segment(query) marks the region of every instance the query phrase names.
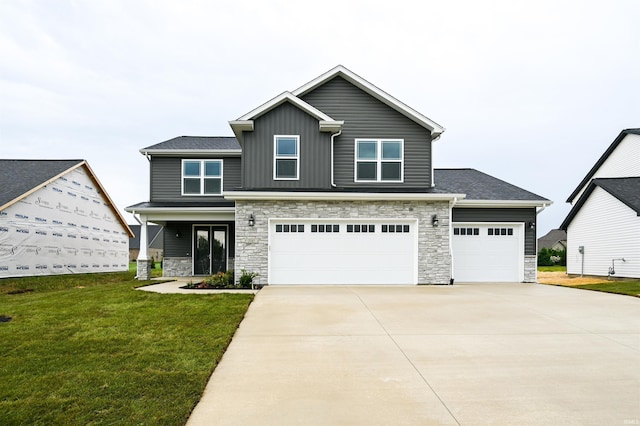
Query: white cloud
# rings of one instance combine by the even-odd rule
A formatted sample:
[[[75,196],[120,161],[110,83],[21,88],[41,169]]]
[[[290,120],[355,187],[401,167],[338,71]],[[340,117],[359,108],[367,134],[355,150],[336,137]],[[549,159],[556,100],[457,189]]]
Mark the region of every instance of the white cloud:
[[[259,2],[157,1],[52,2],[42,1],[0,2],[0,156],[7,158],[87,158],[120,208],[148,198],[148,165],[137,149],[180,135],[231,135],[227,123],[281,92],[294,89],[339,63],[448,128],[436,146],[436,167],[474,167],[554,200],[556,204],[541,215],[539,233],[560,224],[568,208],[563,201],[622,128],[639,126],[639,117],[640,31],[635,21],[640,5],[634,1],[454,1],[326,1],[319,3],[288,1]]]

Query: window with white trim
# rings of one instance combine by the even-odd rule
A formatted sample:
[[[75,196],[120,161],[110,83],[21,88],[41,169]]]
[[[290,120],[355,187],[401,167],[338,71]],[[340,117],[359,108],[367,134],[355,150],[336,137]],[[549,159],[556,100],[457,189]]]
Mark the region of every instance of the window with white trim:
[[[297,135],[274,135],[274,180],[299,180],[299,147],[300,137]]]
[[[182,159],[182,195],[222,195],[222,186],[223,160],[190,160]]]
[[[404,141],[391,139],[355,139],[355,182],[403,182],[403,149]]]

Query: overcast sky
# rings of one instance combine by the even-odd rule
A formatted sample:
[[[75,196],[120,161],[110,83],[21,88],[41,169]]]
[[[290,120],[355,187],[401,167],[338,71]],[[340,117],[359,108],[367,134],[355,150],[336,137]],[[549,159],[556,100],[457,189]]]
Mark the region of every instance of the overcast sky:
[[[640,1],[472,1],[300,1],[140,1],[136,0],[80,1],[24,1],[0,0],[0,158],[87,159],[119,209],[148,199],[148,162],[137,150],[182,135],[233,136],[228,123],[284,91],[294,89],[340,64],[447,128],[434,147],[436,168],[472,167],[555,201],[539,216],[538,236],[560,225],[569,210],[566,198],[622,129],[640,126]],[[129,223],[136,223],[130,215],[123,212]]]

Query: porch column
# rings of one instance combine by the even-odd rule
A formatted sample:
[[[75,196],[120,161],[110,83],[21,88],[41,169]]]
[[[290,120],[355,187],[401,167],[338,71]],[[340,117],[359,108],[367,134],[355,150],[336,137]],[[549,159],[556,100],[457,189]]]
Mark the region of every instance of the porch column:
[[[149,280],[151,277],[151,266],[149,257],[148,242],[147,217],[143,215],[140,215],[140,219],[136,218],[136,219],[140,224],[140,245],[139,254],[137,258],[137,270],[136,279],[141,280]]]

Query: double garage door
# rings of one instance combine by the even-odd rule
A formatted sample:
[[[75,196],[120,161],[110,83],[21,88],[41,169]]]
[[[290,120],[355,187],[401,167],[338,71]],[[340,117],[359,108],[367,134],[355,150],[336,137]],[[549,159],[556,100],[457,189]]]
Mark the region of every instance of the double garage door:
[[[352,220],[320,219],[306,220],[292,219],[290,220],[271,220],[269,226],[269,284],[417,284],[417,259],[418,255],[417,220]]]
[[[521,282],[524,278],[524,225],[520,223],[453,223],[452,242],[454,280],[457,282]]]
[[[271,220],[269,226],[269,284],[418,284],[418,237],[417,220],[357,220],[315,219],[309,220],[292,219],[288,220]],[[453,276],[456,282],[522,282],[524,277],[524,225],[520,223],[453,223],[452,232]]]

